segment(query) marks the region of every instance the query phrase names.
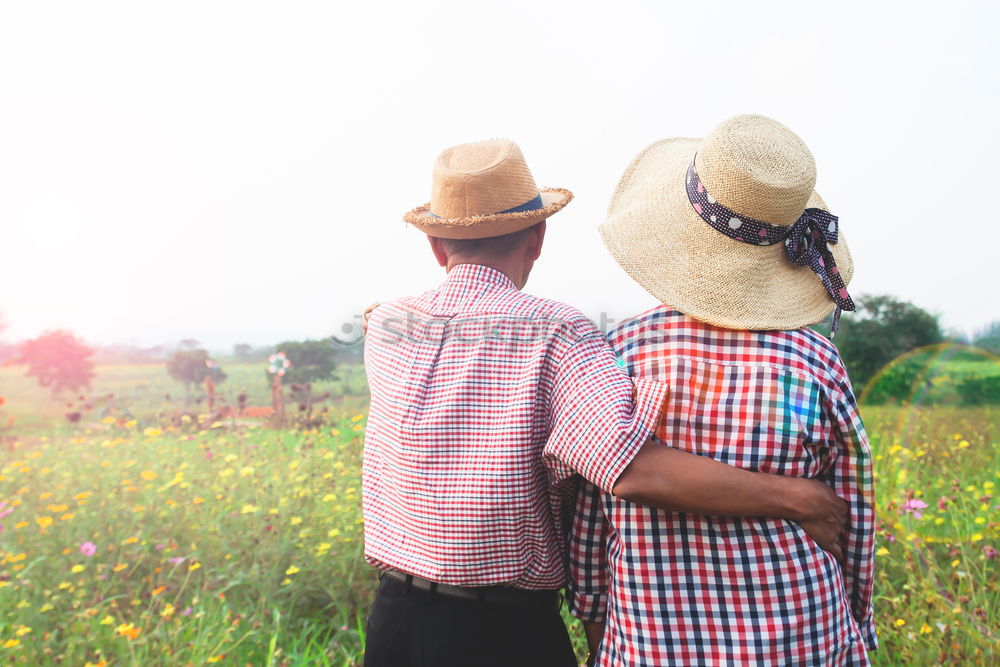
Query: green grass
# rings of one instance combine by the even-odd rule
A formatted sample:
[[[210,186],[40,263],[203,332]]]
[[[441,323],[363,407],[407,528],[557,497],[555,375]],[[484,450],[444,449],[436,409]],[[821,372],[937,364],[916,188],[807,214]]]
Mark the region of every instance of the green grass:
[[[114,391],[125,405],[102,417],[95,407],[75,426],[62,419],[63,409],[9,368],[0,370],[1,424],[13,413],[14,428],[0,433],[0,498],[3,529],[0,533],[0,660],[15,664],[112,665],[360,665],[364,642],[363,621],[377,581],[362,559],[360,508],[360,462],[364,424],[363,410],[354,409],[318,428],[277,430],[246,424],[197,430],[196,421],[167,428],[160,419],[179,408],[177,387],[158,366],[101,367],[94,391]],[[990,558],[988,548],[1000,548],[996,485],[1000,480],[1000,411],[990,408],[878,406],[862,410],[873,441],[879,523],[875,609],[882,648],[873,655],[875,664],[996,664],[1000,658],[997,630],[1000,624],[999,558]],[[230,367],[231,381],[251,383],[261,368]],[[920,519],[902,509],[908,499],[921,499],[929,505]],[[582,657],[583,644],[578,625],[570,625]],[[268,388],[262,383],[252,403],[262,404]],[[79,550],[88,541],[97,548],[91,557]]]

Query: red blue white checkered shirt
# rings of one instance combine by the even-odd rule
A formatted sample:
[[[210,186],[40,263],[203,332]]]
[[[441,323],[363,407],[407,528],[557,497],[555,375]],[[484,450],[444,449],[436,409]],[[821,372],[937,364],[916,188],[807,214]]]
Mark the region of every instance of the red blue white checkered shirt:
[[[662,305],[622,325],[608,335],[612,346],[634,378],[668,383],[671,389],[653,440],[748,470],[823,480],[851,505],[843,569],[796,524],[786,520],[714,517],[652,509],[623,500],[583,484],[571,533],[570,610],[584,620],[608,619],[597,665],[632,667],[659,665],[868,665],[867,650],[877,647],[872,612],[874,518],[872,476],[868,441],[844,365],[832,343],[812,331],[736,331],[713,327]]]
[[[650,434],[666,391],[657,383],[633,382],[617,361],[599,328],[572,307],[521,292],[503,273],[481,265],[454,266],[439,289],[375,308],[370,315],[365,347],[365,365],[372,396],[364,447],[363,494],[366,557],[375,567],[397,569],[441,583],[465,586],[512,585],[527,589],[557,589],[565,585],[566,514],[562,513],[575,488],[575,472],[608,491]]]

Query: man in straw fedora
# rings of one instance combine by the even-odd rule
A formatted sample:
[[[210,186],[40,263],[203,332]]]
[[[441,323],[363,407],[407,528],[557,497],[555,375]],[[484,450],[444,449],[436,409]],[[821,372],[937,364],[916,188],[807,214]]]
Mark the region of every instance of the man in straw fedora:
[[[834,330],[841,310],[854,308],[846,287],[853,273],[853,262],[837,220],[814,190],[816,172],[813,157],[801,139],[775,120],[747,114],[726,120],[703,139],[668,139],[652,144],[636,157],[619,182],[600,232],[608,249],[628,274],[663,304],[625,323],[609,334],[609,341],[636,383],[669,382],[671,388],[649,446],[682,450],[748,470],[822,481],[851,505],[842,565],[795,524],[778,519],[709,516],[707,512],[664,511],[638,505],[589,483],[582,485],[571,537],[570,611],[585,621],[591,638],[604,637],[595,662],[603,667],[649,665],[865,665],[876,641],[872,612],[874,513],[869,445],[847,373],[834,345],[806,327],[824,320],[835,309]]]
[[[821,543],[836,552],[846,506],[825,486],[814,481],[758,474],[646,442],[669,391],[661,380],[630,380],[596,326],[573,307],[521,292],[542,249],[546,221],[573,198],[567,189],[538,189],[519,148],[508,140],[490,140],[445,149],[434,165],[431,202],[406,214],[405,220],[428,235],[434,257],[448,272],[442,285],[421,295],[379,305],[369,312],[364,359],[372,396],[364,451],[363,494],[366,559],[382,571],[378,594],[368,620],[366,666],[510,665],[551,667],[576,663],[560,613],[558,592],[566,582],[564,503],[573,496],[577,472],[604,492],[662,507],[745,516],[773,516],[797,520]]]

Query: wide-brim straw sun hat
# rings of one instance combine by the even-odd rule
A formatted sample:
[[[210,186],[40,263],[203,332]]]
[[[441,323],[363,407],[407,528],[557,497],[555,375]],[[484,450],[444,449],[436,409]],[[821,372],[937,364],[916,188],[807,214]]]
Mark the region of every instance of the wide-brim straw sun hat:
[[[493,139],[450,147],[444,150],[436,160],[433,168],[431,201],[404,214],[404,220],[431,236],[455,239],[478,239],[511,234],[541,222],[563,208],[574,197],[570,191],[562,188],[538,188],[519,147],[514,142],[504,139]]]
[[[609,251],[627,273],[658,300],[694,318],[723,328],[761,330],[793,330],[823,321],[835,308],[848,310],[855,309],[846,288],[855,266],[837,220],[814,189],[816,173],[814,158],[802,140],[783,124],[759,115],[741,115],[722,122],[706,138],[666,138],[647,147],[633,161],[620,180],[599,231]]]

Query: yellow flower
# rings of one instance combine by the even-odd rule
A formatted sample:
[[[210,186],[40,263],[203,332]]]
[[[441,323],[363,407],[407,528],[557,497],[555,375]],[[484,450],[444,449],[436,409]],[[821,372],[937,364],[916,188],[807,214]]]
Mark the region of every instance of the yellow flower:
[[[3,643],[3,648],[15,648],[20,644],[20,640],[16,639],[8,639]]]
[[[164,607],[164,608],[161,612],[162,617],[168,618],[175,612],[175,608],[172,604],[168,603]]]
[[[192,503],[195,504],[201,504],[205,502],[205,499],[199,496],[197,496],[193,498]]]
[[[120,624],[116,630],[117,634],[120,636],[125,636],[131,639],[136,639],[142,630],[136,627],[131,623],[126,624]]]
[[[932,632],[932,630],[931,626],[925,623],[923,623],[919,631],[921,635],[922,634],[928,634]]]
[[[52,517],[48,516],[40,516],[36,518],[36,522],[40,528],[45,528],[52,525],[53,521]]]
[[[211,663],[216,663],[221,661],[225,657],[224,654],[218,654],[207,659],[206,662]]]
[[[249,514],[256,513],[259,509],[259,507],[251,504],[244,504],[241,510],[241,514]]]
[[[162,431],[158,428],[150,427],[146,427],[143,432],[144,436],[149,437],[156,437],[162,434]]]
[[[972,535],[971,540],[974,542],[982,541],[984,538],[982,533],[976,533]]]
[[[128,565],[126,564],[116,564],[112,569],[113,572],[116,573],[121,571],[127,569]]]
[[[906,621],[903,619],[896,619],[894,623],[895,627],[902,627],[906,625]]]
[[[201,566],[200,562],[194,561],[196,562],[192,562],[189,566],[189,571],[193,571],[199,569]]]
[[[889,550],[885,547],[879,547],[876,552],[877,557],[878,556],[884,556],[890,554]]]
[[[123,544],[131,544],[135,543],[139,541],[138,537],[132,536],[134,537],[130,537],[123,541]]]
[[[113,624],[114,618],[110,615],[106,615],[100,622],[101,625],[109,625]]]
[[[293,575],[299,572],[300,570],[297,566],[293,565],[290,565],[285,572],[286,575]]]
[[[31,628],[27,626],[22,625],[18,627],[15,633],[17,637],[23,636],[31,632]]]
[[[974,519],[974,523],[979,524],[983,524],[987,521],[986,520],[985,518],[980,516],[981,517],[977,517]]]
[[[149,481],[155,480],[158,476],[157,472],[150,470],[145,470],[140,473],[140,475],[144,480]]]
[[[253,466],[245,466],[240,471],[240,475],[243,477],[249,477],[254,475],[255,469]]]
[[[352,422],[357,422],[365,418],[363,414],[357,414],[352,418]]]
[[[137,425],[137,421],[133,419],[126,422],[124,425],[127,428],[132,428],[136,426]]]
[[[76,564],[71,568],[71,572],[75,574],[82,572],[85,570],[85,566],[81,564]]]
[[[291,517],[290,521],[291,525],[296,525],[301,524],[304,520],[300,517],[296,516],[295,517]]]

